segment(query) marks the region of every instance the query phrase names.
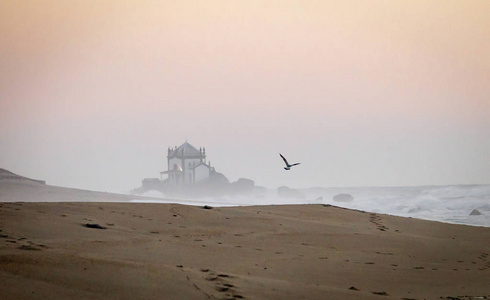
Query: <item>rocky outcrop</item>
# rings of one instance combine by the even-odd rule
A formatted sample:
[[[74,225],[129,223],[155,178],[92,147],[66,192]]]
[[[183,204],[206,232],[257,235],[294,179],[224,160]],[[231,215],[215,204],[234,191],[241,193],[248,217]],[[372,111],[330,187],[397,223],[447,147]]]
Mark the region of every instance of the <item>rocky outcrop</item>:
[[[354,199],[352,195],[348,194],[338,194],[332,197],[335,202],[352,202]]]
[[[147,178],[142,181],[142,186],[132,190],[132,194],[138,194],[140,195],[152,190],[158,191],[167,196],[196,197],[221,196],[228,195],[247,195],[261,193],[260,188],[256,187],[254,181],[249,179],[243,178],[238,179],[236,182],[231,183],[225,175],[215,171],[211,171],[209,178],[192,185],[188,185],[176,186],[167,184],[167,180],[161,180],[157,178]]]
[[[477,209],[474,209],[470,214],[471,216],[480,215],[481,215],[481,211],[480,213]]]
[[[241,178],[237,180],[237,181],[230,184],[229,190],[231,194],[251,194],[254,190],[254,188],[255,184],[253,180],[242,178]]]
[[[209,178],[197,184],[198,185],[205,186],[208,188],[215,188],[219,189],[226,188],[230,183],[228,179],[224,174],[214,171],[212,173],[211,171]]]
[[[278,196],[284,198],[301,199],[305,199],[305,195],[299,191],[294,189],[292,189],[286,186],[282,186],[277,189]]]
[[[146,178],[142,180],[142,184],[141,187],[136,188],[132,190],[131,189],[131,194],[138,195],[142,195],[150,191],[155,191],[162,192],[163,190],[164,185],[165,181],[163,181],[157,178]]]

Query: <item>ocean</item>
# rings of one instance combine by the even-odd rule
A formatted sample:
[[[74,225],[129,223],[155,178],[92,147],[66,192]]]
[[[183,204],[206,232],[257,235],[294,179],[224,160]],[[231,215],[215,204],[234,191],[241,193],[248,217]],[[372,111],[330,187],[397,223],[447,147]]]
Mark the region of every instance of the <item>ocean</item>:
[[[300,192],[289,197],[279,196],[276,189],[263,189],[261,193],[245,196],[231,196],[184,199],[145,201],[134,200],[134,202],[145,202],[178,203],[191,205],[232,206],[299,204],[328,204],[346,208],[378,213],[458,224],[490,227],[490,185],[449,185],[447,186],[381,187],[315,188],[295,190]],[[161,197],[165,196],[157,192],[148,192],[145,196]],[[333,197],[340,194],[347,194],[351,196],[337,197]]]

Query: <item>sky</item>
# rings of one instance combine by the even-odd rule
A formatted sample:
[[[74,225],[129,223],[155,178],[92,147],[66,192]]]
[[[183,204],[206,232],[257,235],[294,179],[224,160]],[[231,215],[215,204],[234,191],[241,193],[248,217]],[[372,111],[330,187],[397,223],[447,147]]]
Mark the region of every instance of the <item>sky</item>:
[[[296,1],[126,1],[112,0],[90,1],[25,1],[5,0],[0,3],[0,167],[21,175],[46,180],[48,184],[94,190],[124,192],[140,186],[142,178],[156,177],[166,169],[167,148],[182,145],[186,140],[197,148],[204,147],[211,165],[230,179],[250,178],[258,185],[273,188],[281,186],[297,187],[398,186],[468,184],[490,184],[490,1],[415,0],[409,1],[300,0]],[[279,152],[300,165],[285,172]]]

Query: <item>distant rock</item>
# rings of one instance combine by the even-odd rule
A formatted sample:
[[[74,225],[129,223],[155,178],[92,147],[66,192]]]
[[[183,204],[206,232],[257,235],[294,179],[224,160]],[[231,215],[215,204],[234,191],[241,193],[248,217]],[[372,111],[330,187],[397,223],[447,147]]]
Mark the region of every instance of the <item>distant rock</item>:
[[[230,184],[230,191],[234,194],[249,194],[253,192],[255,184],[253,180],[242,178],[241,178],[237,180],[237,181]]]
[[[210,186],[211,187],[222,187],[226,186],[230,183],[228,179],[224,174],[214,171],[210,173],[210,176],[208,180],[207,181],[203,181],[203,183]]]
[[[471,216],[480,215],[482,214],[476,209],[474,209],[470,214]]]
[[[207,196],[216,196],[226,194],[229,187],[230,183],[228,179],[224,174],[214,171],[213,170],[208,178],[197,183],[193,186],[189,187],[176,187],[176,194],[179,195]],[[168,190],[167,188],[164,190]]]
[[[143,195],[151,191],[154,192],[158,192],[162,194],[163,197],[163,190],[162,192],[163,185],[163,181],[157,178],[143,178],[141,187],[131,190],[131,194],[142,195]],[[145,196],[153,197],[153,195],[147,195]]]
[[[282,186],[277,189],[278,196],[284,198],[303,199],[305,199],[305,195],[299,191],[285,186]]]
[[[338,194],[332,197],[335,202],[352,202],[354,199],[352,195],[348,194]]]

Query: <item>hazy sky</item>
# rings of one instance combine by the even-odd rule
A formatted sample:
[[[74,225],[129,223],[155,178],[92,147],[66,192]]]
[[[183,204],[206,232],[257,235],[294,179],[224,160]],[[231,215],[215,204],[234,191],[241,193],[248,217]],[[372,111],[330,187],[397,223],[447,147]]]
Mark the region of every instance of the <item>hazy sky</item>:
[[[0,167],[23,175],[46,180],[49,184],[107,191],[126,191],[138,186],[144,177],[157,177],[166,167],[167,146],[181,145],[186,139],[196,147],[204,146],[213,167],[233,181],[243,177],[255,180],[256,184],[273,188],[284,185],[292,187],[331,186],[379,186],[490,183],[490,1],[415,1],[304,1],[60,1],[30,1],[4,0],[0,3]],[[283,170],[279,152],[301,165],[288,172]]]

